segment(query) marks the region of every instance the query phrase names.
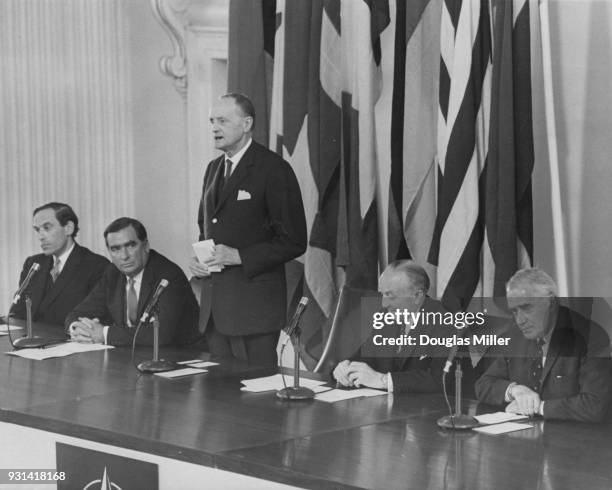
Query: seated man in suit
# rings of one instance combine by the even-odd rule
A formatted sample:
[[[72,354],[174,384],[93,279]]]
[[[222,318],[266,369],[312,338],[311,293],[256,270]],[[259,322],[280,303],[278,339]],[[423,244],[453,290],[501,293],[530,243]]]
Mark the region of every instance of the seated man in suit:
[[[159,298],[156,315],[160,325],[159,345],[188,343],[197,337],[198,306],[188,281],[180,267],[149,247],[146,230],[138,220],[123,217],[113,221],[104,232],[105,242],[113,263],[107,267],[102,278],[93,290],[68,316],[65,323],[72,339],[79,342],[119,345],[131,344],[138,322],[161,280],[166,279],[169,284]],[[138,334],[137,344],[151,345],[153,341],[153,329],[146,324]]]
[[[612,395],[612,378],[609,336],[600,326],[575,312],[559,304],[555,282],[544,272],[536,268],[519,270],[508,282],[506,287],[508,303],[514,318],[514,324],[508,349],[505,354],[495,360],[476,384],[476,392],[479,400],[491,404],[500,405],[506,403],[506,411],[531,416],[536,414],[548,419],[559,419],[594,422],[601,421],[606,415]]]
[[[75,239],[79,229],[77,216],[69,205],[55,202],[51,202],[35,209],[33,213],[33,227],[41,246],[43,253],[31,256],[26,259],[20,276],[20,285],[35,262],[41,267],[34,275],[26,292],[12,310],[14,317],[22,319],[26,317],[25,298],[29,296],[32,302],[32,319],[36,321],[50,324],[63,325],[66,317],[71,310],[87,296],[101,277],[108,263],[107,259],[76,243]]]
[[[390,392],[430,392],[441,391],[442,372],[449,352],[449,347],[436,345],[408,345],[379,348],[373,347],[371,337],[362,348],[361,356],[355,360],[344,360],[337,365],[333,372],[333,376],[340,385],[386,389]],[[379,290],[382,295],[382,306],[389,312],[399,311],[441,313],[445,311],[440,303],[427,296],[430,282],[426,272],[422,267],[410,260],[398,260],[388,265],[379,279]],[[445,338],[457,333],[454,327],[419,323],[415,325],[390,325],[386,327],[387,333],[396,336],[407,333],[417,338],[422,334],[432,338]],[[370,352],[364,356],[366,350]]]

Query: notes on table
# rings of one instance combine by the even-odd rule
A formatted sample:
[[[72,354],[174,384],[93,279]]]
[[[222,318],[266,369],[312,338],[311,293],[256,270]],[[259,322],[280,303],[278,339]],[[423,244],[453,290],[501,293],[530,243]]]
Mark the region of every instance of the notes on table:
[[[8,328],[6,324],[5,323],[1,323],[0,326],[0,336],[7,335],[8,335]],[[23,328],[22,327],[10,325],[10,331],[12,332],[17,330],[21,330]]]
[[[6,354],[17,356],[29,359],[40,360],[57,357],[64,357],[72,354],[109,349],[115,348],[112,346],[97,344],[89,344],[74,342],[66,342],[59,344],[53,344],[53,346],[45,348],[30,348],[7,352]]]
[[[473,428],[473,430],[478,432],[495,435],[527,429],[533,428],[533,426],[526,424],[522,424],[514,422],[506,422],[504,423]]]
[[[212,239],[208,239],[192,244],[194,252],[200,263],[204,263],[211,258],[212,254],[214,250],[215,243]],[[209,272],[221,272],[221,266],[216,266],[209,266],[208,268]]]
[[[201,369],[189,367],[188,368],[184,368],[170,371],[154,373],[154,375],[161,377],[170,379],[174,378],[187,376],[204,373],[209,372],[205,369]]]
[[[266,377],[244,380],[240,381],[244,385],[241,389],[242,391],[253,392],[260,392],[283,389],[284,387],[281,373]],[[314,388],[325,384],[327,382],[304,378],[300,378],[300,385],[314,390]],[[286,386],[293,386],[293,375],[287,374],[285,377]]]
[[[203,361],[200,359],[195,359],[193,360],[181,361],[176,364],[185,365],[186,365],[190,367],[199,368],[205,368],[207,367],[219,365],[219,363],[208,361]]]
[[[368,388],[360,388],[356,389],[347,390],[339,389],[334,389],[315,395],[315,400],[317,400],[331,403],[344,400],[361,397],[368,397],[386,395],[387,391]]]
[[[500,423],[504,422],[520,420],[527,419],[527,416],[513,413],[501,412],[494,412],[496,413],[483,414],[474,416],[478,421],[479,423],[487,425]]]

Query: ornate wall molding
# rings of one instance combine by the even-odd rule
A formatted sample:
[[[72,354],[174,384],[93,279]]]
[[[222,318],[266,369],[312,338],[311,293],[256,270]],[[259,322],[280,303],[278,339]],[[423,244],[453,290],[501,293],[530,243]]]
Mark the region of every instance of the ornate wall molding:
[[[151,0],[151,8],[156,18],[169,37],[174,51],[171,55],[164,55],[158,60],[161,72],[172,79],[174,85],[181,95],[186,96],[189,76],[187,48],[188,38],[188,31],[196,31],[227,33],[228,17],[228,2],[221,0],[215,0],[204,2],[196,0]]]

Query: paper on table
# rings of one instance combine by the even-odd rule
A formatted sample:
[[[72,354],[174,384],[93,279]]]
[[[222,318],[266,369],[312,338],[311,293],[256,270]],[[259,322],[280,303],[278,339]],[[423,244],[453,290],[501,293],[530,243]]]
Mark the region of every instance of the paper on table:
[[[312,390],[315,394],[331,390],[330,386],[320,385],[315,386],[309,386],[308,388]],[[243,385],[240,389],[245,392],[258,393],[262,391],[272,391],[268,390],[255,391]],[[293,382],[287,384],[288,388],[293,386]],[[284,388],[284,386],[273,390],[277,391]],[[300,386],[303,386],[301,380],[300,381]]]
[[[346,390],[338,389],[334,389],[315,395],[315,400],[333,403],[338,401],[361,397],[369,397],[382,395],[386,395],[388,392],[369,388],[362,388],[358,389]]]
[[[205,368],[207,367],[219,365],[219,363],[208,361],[203,361],[199,359],[195,360],[191,360],[178,362],[177,364],[186,365],[190,367],[199,368]]]
[[[192,246],[195,254],[199,261],[199,262],[204,263],[211,258],[212,253],[215,245],[214,240],[209,239],[192,244]],[[220,272],[222,267],[218,266],[209,266],[208,269],[211,272]]]
[[[522,424],[514,422],[507,422],[503,423],[481,427],[477,427],[472,430],[484,433],[496,435],[497,434],[502,434],[510,432],[533,428],[533,426],[526,424]]]
[[[7,325],[5,324],[0,324],[0,332],[2,332],[6,334],[8,331]],[[10,328],[11,332],[15,330],[21,330],[22,328],[23,327],[11,325]]]
[[[528,418],[527,416],[513,413],[501,412],[494,412],[496,413],[483,414],[475,416],[479,423],[488,425],[492,424],[496,424],[504,422],[511,421],[520,420]]]
[[[255,392],[259,392],[283,389],[284,387],[281,373],[271,376],[260,378],[250,379],[240,381],[244,386],[241,391]],[[313,380],[305,378],[300,378],[300,386],[308,387],[312,389],[313,387],[325,384],[327,382],[323,381]],[[293,385],[293,375],[285,375],[285,380],[288,387]]]
[[[42,360],[55,357],[63,357],[77,353],[110,349],[114,348],[113,346],[98,344],[89,344],[73,342],[60,343],[47,348],[31,348],[8,352],[5,354],[13,355],[25,358],[37,360]]]
[[[172,378],[181,377],[209,372],[204,369],[191,368],[186,368],[169,371],[164,372],[154,373],[157,376],[168,378]]]

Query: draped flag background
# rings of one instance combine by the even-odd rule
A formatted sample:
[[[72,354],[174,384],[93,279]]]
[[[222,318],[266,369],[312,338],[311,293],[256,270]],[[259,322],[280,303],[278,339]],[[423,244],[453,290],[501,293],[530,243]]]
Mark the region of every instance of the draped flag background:
[[[530,28],[528,1],[481,0],[419,0],[411,2],[379,0],[258,0],[250,2],[232,1],[230,9],[229,90],[239,90],[254,98],[258,112],[256,137],[290,162],[300,182],[309,232],[309,246],[303,258],[287,265],[290,305],[294,305],[303,293],[312,300],[304,320],[305,363],[310,367],[321,351],[338,292],[342,284],[375,290],[378,274],[388,261],[411,257],[426,267],[434,285],[430,294],[441,297],[449,309],[467,308],[473,296],[504,295],[503,285],[516,269],[531,262],[533,254],[531,195],[531,177],[534,157],[531,119]],[[392,94],[392,111],[386,115],[375,111],[385,83]],[[382,80],[381,61],[393,64],[393,80]],[[393,36],[393,50],[381,50],[382,34]],[[380,187],[388,187],[388,200],[382,201]],[[378,214],[383,201],[385,206],[385,223]],[[391,151],[378,151],[382,140]],[[380,128],[390,128],[385,142]],[[382,174],[391,176],[381,183]]]

